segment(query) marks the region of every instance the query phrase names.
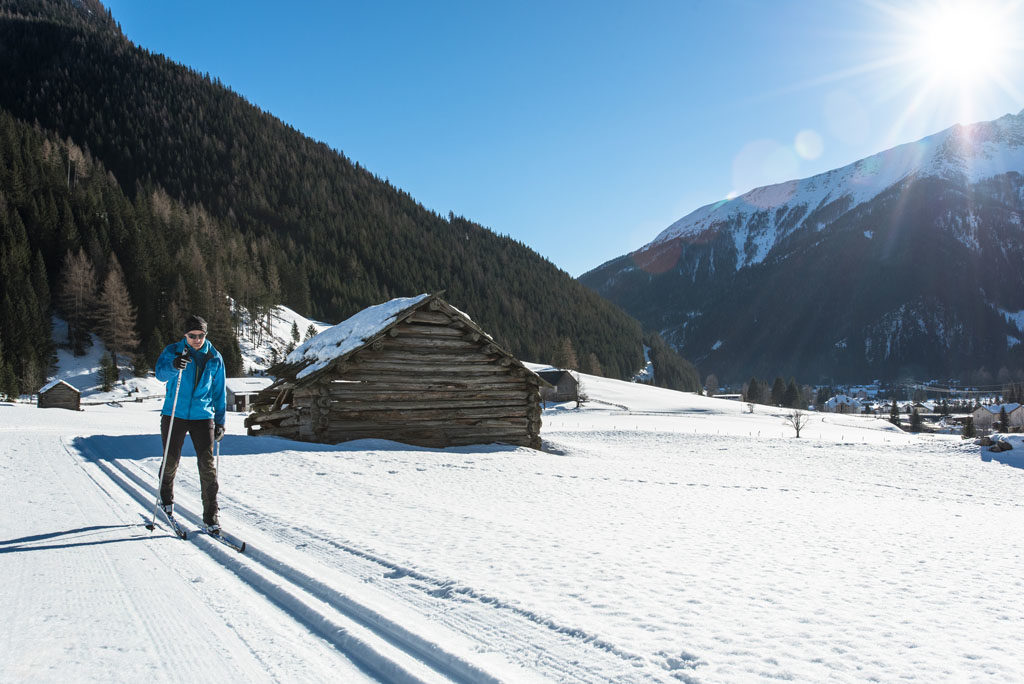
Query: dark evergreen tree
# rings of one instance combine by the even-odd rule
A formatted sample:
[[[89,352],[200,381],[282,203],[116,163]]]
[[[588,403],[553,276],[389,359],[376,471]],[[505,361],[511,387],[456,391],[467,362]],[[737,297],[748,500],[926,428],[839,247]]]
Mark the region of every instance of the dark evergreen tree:
[[[806,408],[803,404],[802,394],[794,378],[790,378],[789,382],[787,385],[783,396],[782,405],[789,408]]]
[[[910,416],[909,428],[911,432],[920,432],[923,425],[923,421],[917,408],[914,408]]]
[[[999,423],[1000,431],[1004,433],[1008,433],[1010,428],[1008,415],[1004,404],[1000,406]]]
[[[752,376],[745,387],[744,394],[744,401],[755,403],[763,403],[762,392],[760,383],[757,378]]]
[[[976,429],[974,423],[973,415],[968,415],[965,421],[961,434],[963,438],[967,439],[976,437]]]
[[[899,411],[899,407],[897,402],[894,398],[891,403],[890,411],[889,416],[889,422],[898,427],[901,427],[901,419]]]
[[[119,378],[119,372],[114,359],[109,353],[105,353],[101,358],[99,372],[99,379],[101,391],[108,392],[112,390]]]
[[[776,406],[782,406],[785,398],[786,385],[784,381],[781,377],[777,376],[772,386],[770,394],[771,405]]]

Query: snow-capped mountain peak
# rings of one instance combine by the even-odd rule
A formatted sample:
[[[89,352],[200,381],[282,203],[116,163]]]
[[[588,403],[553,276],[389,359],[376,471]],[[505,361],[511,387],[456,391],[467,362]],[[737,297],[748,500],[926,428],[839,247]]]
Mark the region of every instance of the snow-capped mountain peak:
[[[742,247],[755,232],[756,250],[738,249],[737,269],[762,261],[776,241],[803,225],[815,211],[835,202],[838,209],[844,212],[873,199],[888,189],[915,174],[919,177],[934,176],[969,184],[1004,173],[1024,170],[1024,111],[1016,115],[1008,114],[994,121],[955,126],[917,141],[900,145],[840,168],[810,177],[757,188],[733,199],[704,206],[676,221],[637,253],[642,253],[677,238],[692,240],[708,232],[729,229],[735,231],[736,247]]]

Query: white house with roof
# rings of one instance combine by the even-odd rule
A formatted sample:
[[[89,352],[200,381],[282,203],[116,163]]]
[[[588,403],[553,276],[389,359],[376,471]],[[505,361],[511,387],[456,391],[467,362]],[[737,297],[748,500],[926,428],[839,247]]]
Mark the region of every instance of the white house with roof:
[[[863,405],[860,400],[845,394],[841,394],[830,398],[825,403],[825,411],[830,412],[841,413],[858,414],[863,412]]]
[[[227,409],[235,411],[246,411],[259,392],[272,385],[273,379],[265,377],[238,377],[225,379]]]
[[[1010,403],[1006,404],[996,404],[977,407],[973,413],[974,425],[979,428],[983,428],[990,429],[999,421],[1002,409],[1005,409],[1011,430],[1019,430],[1024,428],[1024,406],[1018,403]]]

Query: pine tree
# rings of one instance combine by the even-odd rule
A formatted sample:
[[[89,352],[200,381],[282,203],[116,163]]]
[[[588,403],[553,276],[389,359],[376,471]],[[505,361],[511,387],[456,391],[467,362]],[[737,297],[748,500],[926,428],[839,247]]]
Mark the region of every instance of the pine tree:
[[[4,345],[2,339],[0,339],[0,396],[9,399],[15,399],[18,395],[18,384],[12,364],[6,358],[4,352]]]
[[[890,410],[889,418],[889,422],[898,427],[902,426],[901,425],[901,418],[899,412],[899,407],[897,402],[895,398],[893,398]]]
[[[108,352],[101,357],[99,372],[99,379],[101,387],[101,391],[108,392],[113,388],[119,378],[119,372],[114,359]]]
[[[117,367],[117,354],[134,350],[140,343],[135,329],[136,323],[136,312],[126,288],[120,265],[115,255],[111,255],[111,262],[97,308],[97,320],[98,332],[110,352],[114,366]]]
[[[999,422],[1001,427],[1000,431],[1004,433],[1009,433],[1009,422],[1008,415],[1004,404],[1000,407],[1000,411]]]
[[[784,393],[782,402],[783,406],[790,408],[803,408],[802,403],[800,390],[794,378],[791,378]]]
[[[293,349],[300,341],[300,332],[296,321],[293,321],[291,332],[292,345]]]
[[[772,386],[770,396],[772,406],[779,406],[783,405],[784,397],[785,397],[786,385],[784,381],[781,377],[777,376]]]
[[[762,403],[761,390],[760,383],[756,377],[752,377],[747,384],[744,394],[744,400],[753,403]]]
[[[968,415],[965,421],[963,429],[961,434],[963,438],[967,439],[976,437],[976,429],[974,424],[974,420],[972,415]]]
[[[150,371],[151,368],[145,354],[141,353],[136,353],[133,357],[132,366],[133,364],[133,373],[135,377],[146,377]]]
[[[912,412],[910,418],[910,422],[909,426],[911,432],[920,432],[922,428],[923,422],[921,417],[916,407]]]
[[[318,334],[317,329],[315,325],[311,323],[307,328],[303,342],[307,341]]]

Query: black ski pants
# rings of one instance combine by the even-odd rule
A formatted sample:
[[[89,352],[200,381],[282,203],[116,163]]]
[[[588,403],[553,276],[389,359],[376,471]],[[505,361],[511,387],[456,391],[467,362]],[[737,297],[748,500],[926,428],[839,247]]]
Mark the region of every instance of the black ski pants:
[[[214,437],[214,419],[187,420],[175,418],[170,436],[168,432],[171,421],[171,416],[161,415],[161,434],[163,446],[168,451],[161,481],[161,499],[164,504],[173,503],[173,485],[180,459],[181,451],[186,433],[190,435],[197,456],[203,506],[203,514],[204,524],[209,525],[218,523],[217,493],[219,488],[213,451]]]

